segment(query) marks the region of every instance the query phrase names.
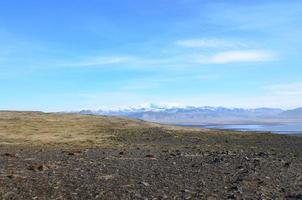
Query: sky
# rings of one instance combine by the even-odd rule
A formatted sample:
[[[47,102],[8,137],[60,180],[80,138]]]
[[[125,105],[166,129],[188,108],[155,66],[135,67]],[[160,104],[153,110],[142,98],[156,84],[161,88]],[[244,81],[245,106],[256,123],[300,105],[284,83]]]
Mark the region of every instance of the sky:
[[[106,109],[145,104],[149,102],[162,105],[220,106],[249,108],[262,107],[277,107],[287,109],[302,107],[302,0],[296,0],[168,0],[45,0],[41,1],[31,0],[0,1],[0,110],[24,110],[63,111],[87,109]]]

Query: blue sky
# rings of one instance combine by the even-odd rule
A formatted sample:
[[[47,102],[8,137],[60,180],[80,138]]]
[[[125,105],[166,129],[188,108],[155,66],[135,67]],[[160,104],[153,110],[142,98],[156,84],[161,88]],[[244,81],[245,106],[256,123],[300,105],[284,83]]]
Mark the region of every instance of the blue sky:
[[[47,0],[43,1],[25,0],[0,1],[0,109],[19,110],[34,110],[53,111],[108,108],[142,104],[148,102],[169,105],[219,106],[238,107],[271,107],[292,108],[302,106],[302,1],[298,0],[281,1],[277,0],[231,0],[227,1],[211,0],[91,0],[87,1],[73,0]]]

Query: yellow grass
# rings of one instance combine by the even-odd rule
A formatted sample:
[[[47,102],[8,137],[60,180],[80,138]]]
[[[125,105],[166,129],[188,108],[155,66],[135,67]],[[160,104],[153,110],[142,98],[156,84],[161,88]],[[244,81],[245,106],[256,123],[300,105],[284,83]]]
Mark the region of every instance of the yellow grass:
[[[105,147],[115,145],[122,145],[121,140],[129,138],[135,139],[140,137],[147,132],[152,129],[153,138],[160,137],[164,135],[177,138],[182,137],[197,137],[201,138],[210,137],[218,137],[222,135],[226,135],[234,139],[242,137],[244,135],[237,132],[234,132],[226,134],[222,131],[215,131],[204,129],[185,128],[181,127],[162,125],[154,123],[131,119],[115,117],[79,115],[71,114],[62,114],[35,112],[6,112],[2,111],[0,114],[0,144],[23,145],[57,145],[90,146],[98,146]],[[245,134],[245,138],[250,134]]]

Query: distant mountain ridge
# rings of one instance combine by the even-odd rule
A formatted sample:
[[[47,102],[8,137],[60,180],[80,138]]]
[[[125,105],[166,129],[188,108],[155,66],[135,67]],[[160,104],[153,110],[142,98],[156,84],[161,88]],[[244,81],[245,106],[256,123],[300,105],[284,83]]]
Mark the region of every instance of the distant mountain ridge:
[[[302,118],[302,107],[300,108],[298,108],[290,110],[285,111],[280,114],[282,117],[293,118]]]
[[[153,104],[148,104],[146,105],[133,107],[129,107],[117,109],[105,110],[82,110],[76,113],[82,114],[97,115],[122,116],[149,121],[172,124],[198,124],[221,123],[230,123],[261,122],[266,123],[273,122],[271,123],[278,122],[297,121],[302,122],[302,108],[298,108],[290,110],[285,110],[277,108],[257,108],[253,109],[235,108],[217,107],[203,106],[205,107],[187,106],[182,107],[180,106],[165,106]]]

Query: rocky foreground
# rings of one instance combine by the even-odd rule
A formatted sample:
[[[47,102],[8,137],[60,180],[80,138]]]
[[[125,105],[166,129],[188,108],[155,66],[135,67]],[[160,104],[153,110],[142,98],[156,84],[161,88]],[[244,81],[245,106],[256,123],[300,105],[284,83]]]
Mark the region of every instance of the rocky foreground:
[[[228,131],[187,129],[170,128],[157,125],[149,125],[140,129],[132,124],[131,128],[123,124],[124,128],[110,130],[110,145],[96,145],[90,138],[88,143],[63,143],[29,141],[21,143],[19,138],[2,138],[0,148],[0,199],[302,199],[302,138],[270,134],[266,133],[260,134],[244,133]],[[23,122],[24,116],[19,114],[16,124]],[[5,116],[0,120],[8,122],[12,118]],[[52,124],[54,118],[50,118],[49,126],[54,131]],[[42,124],[46,122],[39,118],[40,113],[34,119],[40,119]],[[69,131],[73,129],[66,126],[65,130]],[[31,119],[26,118],[25,122],[30,123]],[[21,134],[17,132],[10,132],[16,135]],[[67,121],[76,118],[68,117]],[[101,118],[102,124],[105,120]],[[6,128],[12,130],[11,126]]]

